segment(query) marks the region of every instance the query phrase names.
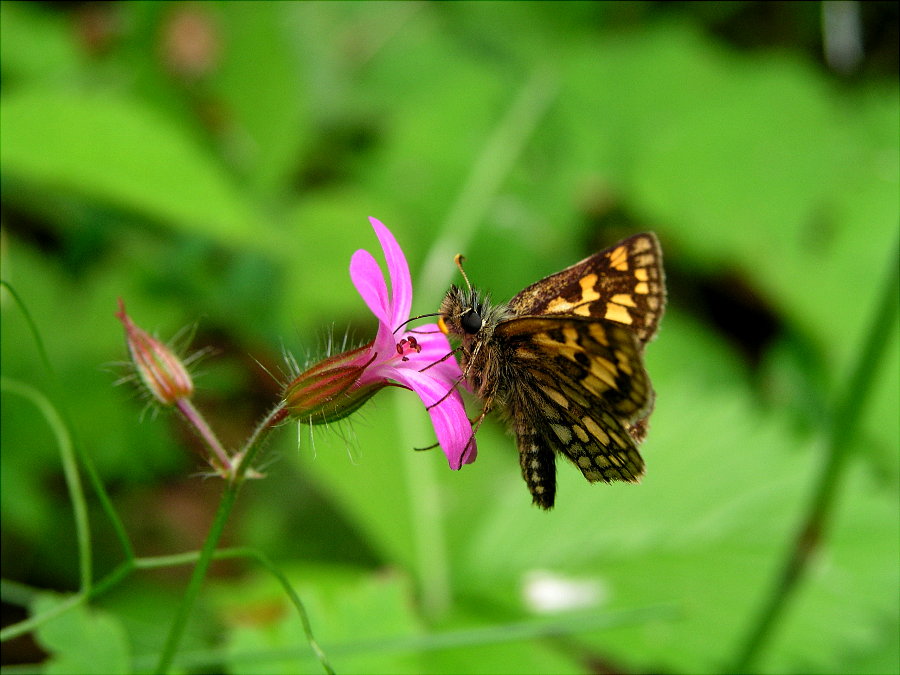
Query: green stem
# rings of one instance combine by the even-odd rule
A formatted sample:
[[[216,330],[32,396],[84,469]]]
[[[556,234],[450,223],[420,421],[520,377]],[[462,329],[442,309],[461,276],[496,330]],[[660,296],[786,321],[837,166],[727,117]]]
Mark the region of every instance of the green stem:
[[[211,527],[203,546],[184,595],[170,629],[156,669],[157,673],[166,673],[171,665],[185,630],[188,620],[214,556],[229,516],[235,503],[239,489],[254,457],[258,451],[267,435],[273,428],[272,420],[277,418],[281,408],[276,408],[256,428],[240,458],[239,464],[232,480],[227,483]]]
[[[132,560],[135,556],[134,551],[124,525],[113,507],[110,499],[89,455],[84,450],[76,437],[72,444],[76,457],[81,463],[87,475],[88,479],[112,525],[116,536],[122,546],[125,557]],[[20,310],[28,325],[39,354],[40,360],[49,375],[54,388],[54,396],[56,400],[62,402],[66,400],[65,393],[48,357],[43,341],[37,327],[26,306],[13,287],[4,280],[0,280],[0,287],[6,288]],[[75,429],[66,413],[65,406],[60,403],[60,414],[65,423],[66,429],[71,430]]]
[[[4,377],[0,377],[0,388],[20,396],[30,401],[42,414],[55,437],[59,449],[64,475],[73,509],[79,557],[80,579],[80,590],[84,594],[90,590],[92,579],[92,554],[90,542],[90,529],[85,496],[78,471],[74,448],[65,423],[47,397],[33,387]]]
[[[310,620],[304,604],[291,585],[287,578],[266,555],[256,550],[245,548],[217,549],[213,557],[217,560],[233,558],[251,558],[263,567],[277,579],[293,604],[299,615],[307,640],[326,673],[333,675],[334,671],[329,662],[327,657],[314,637]],[[200,554],[195,552],[148,558],[136,559],[136,567],[140,569],[150,569],[195,563],[199,558]]]
[[[211,527],[204,544],[181,603],[171,626],[155,672],[164,674],[168,671],[183,635],[191,612],[198,596],[231,511],[235,503],[240,483],[233,482],[227,484]]]
[[[220,467],[225,471],[231,470],[231,461],[227,453],[219,440],[203,416],[193,405],[187,398],[182,398],[177,401],[176,406],[189,424],[194,427],[197,432],[206,443],[217,459]],[[216,463],[211,462],[214,467]]]
[[[735,672],[748,672],[753,669],[763,648],[770,637],[807,571],[811,554],[822,545],[831,517],[862,412],[870,395],[897,321],[900,286],[900,271],[897,264],[898,246],[890,258],[890,270],[883,288],[883,293],[845,390],[835,405],[828,441],[826,462],[818,479],[804,517],[786,554],[782,569],[762,609],[750,628],[731,670]]]

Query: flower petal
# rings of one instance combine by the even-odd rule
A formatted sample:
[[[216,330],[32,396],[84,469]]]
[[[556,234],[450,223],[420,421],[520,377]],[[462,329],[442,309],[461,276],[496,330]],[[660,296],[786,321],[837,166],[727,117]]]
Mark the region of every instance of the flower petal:
[[[376,260],[368,251],[360,249],[353,254],[350,266],[350,275],[355,287],[373,314],[378,318],[380,323],[390,326],[392,322],[391,309],[387,288],[382,271]]]
[[[375,218],[369,217],[370,222],[382,247],[387,265],[391,284],[391,314],[390,327],[393,331],[402,323],[408,320],[412,304],[412,284],[408,265],[402,250],[393,235],[383,223]]]
[[[461,395],[455,390],[447,397],[448,383],[423,373],[407,368],[392,368],[389,377],[398,381],[412,389],[419,395],[426,407],[430,406],[440,400],[441,402],[428,410],[440,445],[448,460],[451,469],[459,470],[462,465],[474,462],[477,455],[477,445],[472,433],[472,426],[466,414]]]
[[[433,377],[454,383],[462,381],[462,372],[456,358],[451,355],[453,349],[445,335],[439,331],[437,324],[426,324],[416,328],[414,335],[423,349],[415,357],[418,371],[428,366],[427,372]],[[467,389],[467,383],[461,382]]]

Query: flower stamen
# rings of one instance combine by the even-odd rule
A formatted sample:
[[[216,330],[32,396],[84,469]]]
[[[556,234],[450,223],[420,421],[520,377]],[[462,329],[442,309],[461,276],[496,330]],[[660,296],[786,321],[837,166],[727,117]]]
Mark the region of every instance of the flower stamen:
[[[412,352],[421,353],[423,347],[418,342],[415,337],[410,336],[407,338],[403,338],[396,346],[397,353],[401,356],[401,361],[405,362],[409,361],[409,357],[405,355]]]

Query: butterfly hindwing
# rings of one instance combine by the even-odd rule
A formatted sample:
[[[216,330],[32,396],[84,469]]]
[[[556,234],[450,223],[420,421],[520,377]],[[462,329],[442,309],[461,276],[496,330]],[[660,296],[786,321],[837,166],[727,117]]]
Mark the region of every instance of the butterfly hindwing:
[[[515,371],[530,373],[538,386],[562,408],[570,401],[588,410],[605,409],[630,422],[646,416],[652,407],[653,391],[642,362],[640,345],[631,330],[613,322],[574,316],[522,317],[502,322],[495,331],[495,338],[507,344],[508,356]]]
[[[625,430],[617,417],[609,411],[597,408],[587,409],[571,400],[561,401],[552,391],[527,377],[522,382],[517,394],[512,401],[514,419],[534,419],[537,410],[542,421],[538,427],[527,423],[520,427],[517,423],[516,432],[522,475],[532,495],[534,503],[547,510],[553,506],[556,487],[555,457],[557,453],[567,457],[590,482],[638,482],[644,472],[644,463],[638,451],[635,439]]]

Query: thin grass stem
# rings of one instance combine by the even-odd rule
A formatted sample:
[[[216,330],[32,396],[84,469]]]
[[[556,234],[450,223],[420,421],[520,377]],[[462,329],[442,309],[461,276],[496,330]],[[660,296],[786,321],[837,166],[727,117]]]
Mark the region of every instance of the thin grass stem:
[[[822,546],[832,517],[847,463],[854,448],[854,441],[865,406],[881,369],[880,365],[887,352],[898,317],[898,295],[900,291],[900,269],[897,264],[900,245],[894,248],[880,298],[847,384],[835,404],[827,439],[826,458],[803,518],[788,548],[781,569],[759,613],[751,625],[738,651],[731,672],[749,672],[754,669],[764,649],[808,570],[811,554]]]

